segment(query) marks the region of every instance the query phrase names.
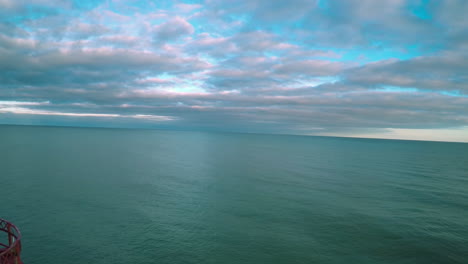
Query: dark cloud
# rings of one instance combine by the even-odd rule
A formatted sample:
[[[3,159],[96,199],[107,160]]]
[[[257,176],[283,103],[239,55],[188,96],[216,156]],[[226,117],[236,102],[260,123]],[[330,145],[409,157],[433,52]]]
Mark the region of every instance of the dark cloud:
[[[112,31],[109,28],[102,25],[98,25],[87,23],[76,23],[70,25],[65,29],[66,31],[66,37],[68,37],[71,39],[79,39],[81,40],[90,38],[94,37],[98,37]]]
[[[195,31],[192,25],[184,19],[179,17],[176,17],[153,28],[156,40],[157,41],[168,41],[175,40],[183,36],[192,34]]]
[[[275,72],[281,74],[285,74],[289,76],[299,75],[318,76],[331,76],[335,75],[341,71],[344,67],[343,63],[327,61],[325,60],[304,60],[302,61],[297,61],[287,62],[282,64],[278,64],[275,68]]]
[[[348,70],[344,75],[347,81],[367,86],[376,87],[387,85],[402,87],[408,87],[429,90],[452,91],[458,91],[468,95],[468,65],[466,62],[468,58],[464,52],[445,52],[436,56],[426,56],[403,61],[397,60],[383,61]]]

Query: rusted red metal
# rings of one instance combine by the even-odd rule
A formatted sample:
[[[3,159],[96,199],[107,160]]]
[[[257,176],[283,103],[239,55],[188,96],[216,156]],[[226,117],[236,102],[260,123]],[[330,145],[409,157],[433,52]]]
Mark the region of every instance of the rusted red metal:
[[[20,232],[16,226],[5,220],[0,218],[0,264],[22,264],[20,255],[21,251],[21,236]]]

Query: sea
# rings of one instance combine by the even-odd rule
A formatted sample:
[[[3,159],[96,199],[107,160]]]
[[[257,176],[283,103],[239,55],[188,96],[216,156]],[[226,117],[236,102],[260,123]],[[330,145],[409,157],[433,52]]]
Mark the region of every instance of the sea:
[[[401,264],[468,263],[468,144],[414,141],[205,132],[86,128],[15,126],[0,126],[0,216],[16,224],[22,232],[22,257],[25,264],[59,263],[63,264],[106,263],[230,264],[255,263],[307,264],[312,263]]]

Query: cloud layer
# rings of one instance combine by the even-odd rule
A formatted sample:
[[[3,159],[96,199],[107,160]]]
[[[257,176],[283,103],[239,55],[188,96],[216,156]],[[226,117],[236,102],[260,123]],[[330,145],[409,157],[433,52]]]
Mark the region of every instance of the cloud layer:
[[[194,3],[113,0],[108,1],[33,0],[24,1],[0,0],[0,123],[133,127],[217,130],[248,132],[356,136],[373,136],[468,141],[468,37],[467,2],[462,0],[430,1],[395,0],[381,1],[368,0],[266,1],[226,1],[210,0]],[[435,136],[427,137],[428,131],[433,131]],[[467,131],[467,137],[460,136],[461,131]]]

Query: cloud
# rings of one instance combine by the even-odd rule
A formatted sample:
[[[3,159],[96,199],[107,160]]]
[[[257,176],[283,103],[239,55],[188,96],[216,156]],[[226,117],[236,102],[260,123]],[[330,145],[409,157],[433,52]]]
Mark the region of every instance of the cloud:
[[[179,4],[175,4],[174,8],[176,9],[174,10],[180,11],[184,13],[189,13],[195,10],[202,8],[203,6],[199,4],[193,4],[181,3],[177,3]]]
[[[154,27],[154,32],[156,41],[167,41],[176,40],[182,36],[189,35],[194,33],[194,27],[188,22],[184,19],[180,17],[175,17],[175,18]]]
[[[304,60],[302,61],[298,61],[288,62],[281,64],[277,65],[275,70],[277,73],[289,75],[294,75],[298,74],[298,75],[321,76],[332,76],[336,74],[345,67],[343,64],[338,62],[334,62],[323,60]]]
[[[399,60],[392,60],[382,61],[351,69],[345,74],[346,80],[350,82],[373,87],[377,87],[385,85],[389,85],[401,87],[412,87],[425,90],[454,91],[458,91],[468,95],[468,66],[466,63],[467,57],[465,52],[445,52],[434,56],[425,56],[403,61]]]
[[[211,12],[215,12],[223,14],[247,14],[256,19],[269,23],[279,21],[299,19],[316,7],[316,1],[302,0],[294,0],[286,2],[282,1],[256,0],[248,1],[232,0],[228,1],[216,0],[211,0],[206,3],[208,8]]]
[[[6,9],[14,10],[15,9],[21,9],[26,8],[31,6],[42,7],[69,7],[71,6],[70,1],[64,0],[0,0],[0,7]]]
[[[142,114],[124,115],[120,114],[110,113],[89,113],[79,112],[81,113],[65,112],[51,111],[35,109],[24,107],[26,106],[30,106],[49,105],[49,102],[27,102],[5,101],[4,102],[0,101],[0,113],[9,113],[23,115],[33,115],[56,116],[83,117],[115,118],[129,118],[142,119],[154,121],[170,121],[175,119],[169,116],[165,116]]]
[[[461,127],[463,128],[451,129],[406,129],[390,128],[384,129],[377,131],[367,131],[359,130],[353,131],[350,135],[349,131],[347,134],[339,133],[326,133],[319,133],[320,135],[327,136],[333,136],[365,138],[395,139],[412,140],[442,141],[457,142],[466,142],[466,136],[468,132],[468,127]],[[448,134],[451,137],[447,137]]]
[[[16,5],[16,1],[10,0],[0,0],[0,7],[6,9],[11,9],[15,7]]]
[[[457,129],[468,126],[468,93],[466,20],[463,16],[468,7],[464,1],[444,1],[432,2],[399,0],[379,2],[369,0],[327,1],[228,1],[208,0],[195,4],[167,2],[134,2],[123,0],[115,2],[98,1],[88,5],[56,0],[16,1],[0,0],[0,110],[0,123],[42,123],[186,129],[199,129],[273,133],[355,135],[417,136],[414,131],[451,131],[458,136]]]
[[[73,39],[82,39],[80,40],[87,39],[93,37],[97,37],[105,34],[111,32],[111,30],[103,25],[99,25],[87,23],[83,23],[77,22],[79,23],[72,24],[67,26],[66,31],[68,36]]]

